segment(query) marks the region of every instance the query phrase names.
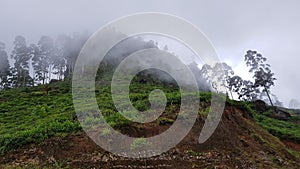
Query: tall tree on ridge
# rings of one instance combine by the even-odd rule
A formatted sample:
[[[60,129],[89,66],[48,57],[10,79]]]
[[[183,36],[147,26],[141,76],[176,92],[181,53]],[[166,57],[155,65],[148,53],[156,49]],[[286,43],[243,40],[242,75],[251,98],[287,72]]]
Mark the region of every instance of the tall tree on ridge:
[[[266,93],[270,102],[272,106],[274,106],[270,96],[270,87],[274,85],[275,83],[273,82],[277,79],[274,77],[274,73],[273,73],[270,68],[271,66],[269,64],[265,63],[267,60],[267,58],[263,57],[261,54],[256,51],[254,51],[248,50],[246,55],[245,56],[246,65],[251,68],[250,69],[249,72],[254,74],[253,79],[254,77],[254,82],[253,87]]]
[[[58,37],[55,44],[55,49],[54,54],[50,61],[53,66],[53,74],[56,75],[58,80],[62,80],[64,76],[64,73],[66,69],[66,61],[65,54],[68,52],[65,49],[65,48],[67,37],[62,35]]]
[[[43,84],[47,83],[47,79],[51,78],[51,70],[52,66],[50,63],[50,61],[54,54],[55,49],[54,47],[54,43],[53,39],[47,36],[42,36],[39,41],[38,44],[37,48],[34,46],[32,46],[33,50],[31,50],[35,52],[32,59],[33,63],[33,67],[36,75],[37,80],[42,82],[42,84]]]
[[[9,85],[8,77],[10,74],[10,66],[9,64],[7,52],[5,50],[5,44],[1,42],[0,43],[0,88],[7,88]]]
[[[30,54],[28,53],[28,49],[27,47],[25,38],[21,36],[17,36],[15,39],[14,44],[14,48],[12,52],[11,58],[15,59],[14,60],[14,64],[12,82],[13,80],[13,86],[17,87],[21,87],[30,86],[33,84],[33,81],[29,73],[29,66]]]

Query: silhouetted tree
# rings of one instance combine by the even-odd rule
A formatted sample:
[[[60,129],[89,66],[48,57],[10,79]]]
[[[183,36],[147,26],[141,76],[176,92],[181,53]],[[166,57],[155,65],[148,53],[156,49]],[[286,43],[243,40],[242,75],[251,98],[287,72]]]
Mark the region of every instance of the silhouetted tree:
[[[230,87],[229,84],[231,76],[235,75],[234,74],[234,72],[230,66],[225,63],[217,63],[212,67],[207,64],[203,65],[202,69],[200,70],[201,74],[201,76],[205,79],[208,84],[211,84],[211,87],[217,92],[219,92],[220,87],[224,87],[228,89],[230,93],[232,98],[233,98],[232,92]]]
[[[194,73],[197,84],[200,91],[210,91],[210,87],[209,85],[203,77],[200,69],[199,68],[197,63],[195,62],[193,62],[188,65],[191,71]]]
[[[63,55],[65,59],[66,63],[66,70],[64,74],[65,79],[66,78],[70,78],[72,76],[74,69],[75,63],[79,54],[81,49],[88,38],[90,36],[86,33],[76,33],[78,34],[75,34],[71,37],[67,36],[63,36],[64,40],[63,49]]]
[[[236,76],[229,77],[228,80],[228,89],[233,92],[234,92],[239,95],[241,93],[241,89],[243,85],[244,82],[242,78],[236,75]]]
[[[33,68],[34,68],[37,80],[42,82],[42,84],[43,84],[47,83],[47,79],[50,79],[51,77],[51,72],[52,66],[50,61],[54,56],[55,49],[54,47],[54,43],[53,39],[47,36],[42,36],[38,43],[38,46],[37,46],[35,54],[32,59],[33,61]]]
[[[201,77],[202,75],[202,80],[203,78],[210,87],[210,91],[212,87],[213,89],[212,84],[212,80],[213,82],[212,76],[212,72],[213,68],[209,65],[208,64],[204,64],[201,69],[200,72]]]
[[[30,55],[27,47],[25,38],[21,36],[17,36],[15,39],[14,44],[14,48],[12,52],[11,58],[14,59],[14,64],[12,79],[13,86],[18,87],[30,86],[33,85],[33,80],[30,76],[29,71],[29,65]]]
[[[40,84],[39,72],[36,72],[37,63],[35,59],[37,59],[40,55],[40,51],[37,45],[35,44],[31,44],[28,48],[28,54],[30,55],[31,61],[32,59],[31,65],[33,68],[33,79],[34,83]]]
[[[230,66],[223,62],[224,63],[216,63],[214,67],[213,68],[212,73],[212,77],[216,79],[215,84],[215,86],[219,85],[226,88],[229,92],[231,94],[232,100],[233,98],[232,92],[229,86],[230,79],[234,74],[234,72]]]
[[[7,52],[5,50],[5,44],[1,42],[0,43],[0,88],[7,88],[9,85],[8,77],[10,74],[10,66],[9,64]]]
[[[239,97],[239,99],[249,101],[253,101],[257,99],[258,97],[259,90],[258,89],[254,87],[253,82],[252,82],[248,80],[243,80],[242,86],[240,88],[238,93]]]
[[[64,79],[63,78],[64,72],[66,68],[66,60],[64,56],[65,51],[64,47],[65,41],[63,40],[65,40],[64,36],[59,36],[56,41],[55,45],[55,49],[54,54],[52,57],[50,61],[53,66],[53,71],[51,72],[55,75],[57,75],[57,79],[60,80]]]
[[[264,57],[259,53],[258,53],[255,51],[248,50],[246,55],[245,56],[246,65],[251,68],[250,69],[249,72],[254,73],[253,79],[254,77],[254,82],[253,86],[258,90],[262,90],[262,92],[266,92],[267,95],[272,106],[273,106],[273,103],[270,96],[270,87],[274,85],[274,82],[276,79],[270,68],[271,67],[270,65],[265,63],[267,60],[268,59]]]

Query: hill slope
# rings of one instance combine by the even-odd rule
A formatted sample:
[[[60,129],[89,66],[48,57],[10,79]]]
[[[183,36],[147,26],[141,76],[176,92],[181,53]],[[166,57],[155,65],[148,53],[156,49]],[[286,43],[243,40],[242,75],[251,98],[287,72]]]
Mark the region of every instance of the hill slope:
[[[0,148],[2,155],[0,155],[0,168],[14,168],[18,167],[25,168],[300,168],[298,152],[290,149],[277,138],[266,131],[278,131],[278,128],[271,128],[264,120],[269,118],[265,115],[257,113],[252,103],[232,101],[228,99],[220,124],[211,138],[203,144],[198,143],[199,134],[206,118],[209,103],[210,93],[201,93],[201,109],[195,125],[188,135],[174,148],[160,156],[147,159],[139,159],[133,160],[115,156],[103,150],[92,141],[81,129],[74,112],[70,90],[70,84],[66,82],[50,84],[50,95],[45,97],[44,86],[24,89],[15,89],[0,92]],[[155,84],[134,84],[131,88],[133,92],[130,97],[134,100],[133,105],[141,110],[149,108],[147,100],[148,91],[158,87],[165,91],[170,101],[163,115],[152,123],[141,125],[127,121],[123,118],[115,115],[115,109],[111,108],[111,112],[107,118],[110,124],[123,133],[134,136],[150,137],[149,133],[157,134],[167,129],[176,118],[176,111],[180,104],[180,96],[177,89]],[[113,102],[108,95],[109,86],[99,88],[96,92],[98,99],[103,107],[110,107]],[[293,145],[297,143],[299,124],[293,122],[294,126],[294,134],[290,133],[289,137],[284,137],[285,140],[292,140]],[[276,120],[271,122],[280,124],[284,121]],[[116,125],[115,121],[122,122]],[[290,125],[290,121],[284,122]],[[91,118],[89,122],[93,123]]]

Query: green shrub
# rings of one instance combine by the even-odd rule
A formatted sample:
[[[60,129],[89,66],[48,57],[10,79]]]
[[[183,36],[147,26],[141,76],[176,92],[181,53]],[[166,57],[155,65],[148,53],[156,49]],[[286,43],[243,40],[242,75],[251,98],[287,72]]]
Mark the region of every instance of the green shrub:
[[[134,150],[146,147],[147,146],[151,145],[151,143],[146,140],[148,139],[144,138],[136,138],[131,145],[131,149]]]

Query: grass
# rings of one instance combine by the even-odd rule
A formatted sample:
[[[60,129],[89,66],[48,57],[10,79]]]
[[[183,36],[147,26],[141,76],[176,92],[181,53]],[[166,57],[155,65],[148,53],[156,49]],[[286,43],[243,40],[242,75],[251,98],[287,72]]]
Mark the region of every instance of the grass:
[[[40,142],[47,138],[65,133],[68,133],[80,130],[81,128],[79,124],[75,119],[74,109],[72,103],[72,98],[69,91],[70,85],[67,83],[61,83],[60,86],[54,85],[51,86],[52,90],[48,96],[42,93],[44,86],[30,88],[5,90],[0,92],[0,98],[5,101],[0,102],[0,153],[3,153],[29,143],[35,143]]]
[[[258,114],[254,108],[255,107],[252,102],[238,102],[237,105],[242,106],[248,111],[251,112],[255,120],[260,126],[268,131],[268,132],[282,140],[289,140],[300,143],[300,124],[296,123],[295,119],[299,119],[299,115],[293,114],[292,113],[292,117],[288,120],[287,121],[276,119],[269,117],[270,114],[273,113],[271,108],[265,112],[260,114],[259,112]]]
[[[48,96],[45,95],[45,86],[40,86],[28,88],[11,89],[0,91],[0,153],[2,154],[30,143],[38,143],[52,136],[59,136],[68,133],[76,132],[82,130],[80,125],[76,118],[75,109],[74,111],[70,82],[60,82],[49,85],[50,91]],[[149,109],[150,105],[148,98],[149,93],[154,89],[160,89],[166,92],[169,107],[167,111],[173,111],[175,105],[180,103],[180,94],[178,89],[154,84],[134,84],[130,86],[130,98],[135,108],[142,111]],[[116,128],[125,125],[131,124],[131,122],[116,111],[110,92],[110,86],[106,85],[104,86],[97,86],[96,90],[96,94],[99,107],[104,115],[106,120],[111,126]],[[93,126],[100,122],[99,118],[90,117],[86,117],[83,125],[89,126]],[[89,107],[88,102],[85,107]],[[126,113],[130,115],[131,111]]]
[[[286,140],[291,140],[300,143],[300,125],[292,122],[290,121],[285,121],[274,119],[262,114],[255,114],[255,116],[254,116],[259,125],[266,129],[273,135],[281,139]]]
[[[77,121],[72,99],[71,86],[70,82],[67,81],[50,84],[51,91],[47,97],[44,92],[45,86],[40,86],[28,88],[12,89],[0,91],[0,153],[4,153],[22,146],[29,143],[38,143],[50,137],[75,132],[82,130],[78,121]],[[130,91],[129,97],[133,106],[140,111],[144,111],[150,108],[148,97],[151,91],[155,89],[160,89],[165,93],[167,100],[167,104],[164,112],[168,118],[162,117],[159,118],[155,121],[157,125],[162,121],[166,121],[171,123],[175,120],[178,109],[181,103],[181,95],[178,87],[165,86],[155,83],[143,84],[132,82],[129,89]],[[241,102],[229,100],[227,102],[237,107],[245,110],[251,112],[258,123],[272,134],[282,139],[294,140],[300,142],[300,125],[293,122],[299,119],[299,116],[293,116],[292,121],[284,121],[273,119],[267,116],[268,112],[264,114],[259,114],[254,110],[252,102]],[[121,115],[117,110],[110,94],[111,90],[109,85],[104,82],[96,86],[96,94],[98,105],[107,122],[113,127],[117,129],[119,127],[132,124],[132,122]],[[100,123],[101,119],[94,117],[87,117],[83,123],[86,126],[94,126]],[[212,94],[208,92],[199,92],[201,104],[204,103],[209,104]],[[128,104],[121,105],[127,115],[134,118],[135,114],[127,110]],[[201,116],[205,116],[209,113],[209,108],[198,111]],[[89,107],[89,103],[87,101],[84,106]],[[109,134],[108,131],[101,134]],[[189,93],[185,96],[188,96],[193,93]]]

